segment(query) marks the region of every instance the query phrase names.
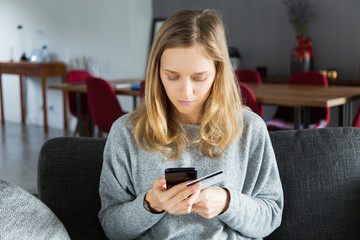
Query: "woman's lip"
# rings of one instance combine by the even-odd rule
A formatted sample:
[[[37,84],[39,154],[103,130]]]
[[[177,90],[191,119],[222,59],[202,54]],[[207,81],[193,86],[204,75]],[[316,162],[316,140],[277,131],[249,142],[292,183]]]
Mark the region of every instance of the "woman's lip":
[[[195,102],[193,101],[186,101],[178,100],[178,102],[182,105],[184,105],[188,106],[193,104]]]

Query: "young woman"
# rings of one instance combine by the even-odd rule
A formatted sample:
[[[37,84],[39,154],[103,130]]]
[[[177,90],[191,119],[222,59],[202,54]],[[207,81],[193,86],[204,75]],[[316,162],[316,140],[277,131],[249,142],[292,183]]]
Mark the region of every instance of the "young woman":
[[[243,239],[262,238],[268,235],[280,225],[283,205],[283,194],[275,157],[266,127],[262,119],[242,106],[239,90],[229,58],[223,24],[218,14],[212,10],[184,10],[176,13],[167,19],[158,31],[151,50],[147,71],[144,102],[131,114],[121,117],[113,125],[106,143],[100,183],[101,208],[99,218],[106,234],[111,239]],[[164,170],[170,167],[197,167],[199,177],[221,169],[227,177],[222,183],[200,190],[201,183],[188,187],[183,182],[167,190]]]

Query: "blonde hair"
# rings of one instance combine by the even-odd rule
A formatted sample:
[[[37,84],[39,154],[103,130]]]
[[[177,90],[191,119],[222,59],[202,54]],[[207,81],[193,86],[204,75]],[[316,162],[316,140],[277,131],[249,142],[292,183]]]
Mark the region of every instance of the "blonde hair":
[[[224,28],[221,18],[214,10],[182,10],[169,17],[161,26],[156,36],[150,53],[147,70],[145,89],[145,97],[138,108],[131,115],[128,121],[131,121],[135,138],[139,146],[145,151],[149,152],[154,151],[159,153],[169,160],[177,159],[181,157],[185,148],[191,144],[197,143],[199,154],[208,156],[212,158],[220,158],[225,152],[227,147],[235,140],[239,138],[242,132],[243,122],[240,92],[229,58]],[[161,57],[165,49],[194,46],[196,44],[200,45],[215,62],[216,73],[210,94],[203,107],[199,138],[194,142],[189,141],[178,117],[177,111],[168,98],[161,81],[159,71]]]

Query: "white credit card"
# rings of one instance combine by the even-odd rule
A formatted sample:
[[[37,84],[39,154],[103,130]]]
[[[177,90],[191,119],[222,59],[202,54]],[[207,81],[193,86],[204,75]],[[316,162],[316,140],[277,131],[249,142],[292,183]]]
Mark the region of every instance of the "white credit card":
[[[205,188],[216,184],[225,180],[225,176],[223,172],[220,170],[215,172],[198,179],[195,180],[186,184],[188,187],[195,184],[200,181],[202,182],[202,186],[201,186],[200,190]]]

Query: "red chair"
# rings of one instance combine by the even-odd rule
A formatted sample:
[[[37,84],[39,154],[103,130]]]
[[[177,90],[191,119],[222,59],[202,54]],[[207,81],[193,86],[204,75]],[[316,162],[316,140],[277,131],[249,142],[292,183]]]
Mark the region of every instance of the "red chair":
[[[140,87],[140,99],[143,99],[145,96],[145,80],[143,80],[142,82],[141,80]]]
[[[67,82],[71,84],[84,83],[85,83],[87,78],[91,76],[91,74],[86,71],[82,70],[72,70],[67,73]],[[68,92],[68,99],[70,112],[73,116],[78,117],[77,104],[76,97],[76,93],[72,92]],[[88,119],[88,105],[87,98],[86,94],[81,94],[81,108],[82,118],[84,122]],[[78,125],[78,123],[74,133],[74,136],[78,130],[78,128],[77,130]]]
[[[240,82],[250,82],[259,83],[259,85],[262,81],[261,77],[258,71],[254,70],[243,69],[241,70],[236,70],[235,73],[237,77]]]
[[[273,118],[273,119],[266,121],[269,130],[281,130],[294,129],[294,112],[293,108],[281,106],[279,106]],[[318,72],[311,71],[309,72],[299,72],[292,75],[287,84],[300,84],[321,85],[327,88],[328,84],[327,78],[322,74]],[[309,128],[320,128],[325,127],[329,124],[330,118],[330,108],[310,107],[309,112],[310,116],[309,123]]]
[[[255,96],[251,90],[245,83],[239,82],[242,98],[242,100],[243,104],[249,107],[253,112],[257,114],[261,117],[263,116],[263,110],[262,105],[258,104],[257,100]]]
[[[120,117],[126,113],[122,109],[118,100],[115,92],[113,88],[108,81],[100,78],[90,77],[86,79],[87,90],[87,94],[90,113],[93,121],[99,128],[101,130],[108,133],[113,123]]]
[[[354,127],[360,128],[360,106],[359,108],[356,115],[352,125]]]
[[[242,69],[240,70],[236,70],[235,73],[239,82],[242,83],[244,82],[261,84],[262,80],[260,75],[258,71],[254,70],[246,69]],[[263,105],[261,104],[256,103],[257,106],[255,110],[251,107],[249,106],[254,112],[258,113],[258,115],[262,117],[263,115]],[[249,99],[248,99],[248,101],[253,101]],[[251,94],[253,95],[252,91]],[[256,100],[255,96],[254,99]],[[248,86],[245,87],[248,88]]]

